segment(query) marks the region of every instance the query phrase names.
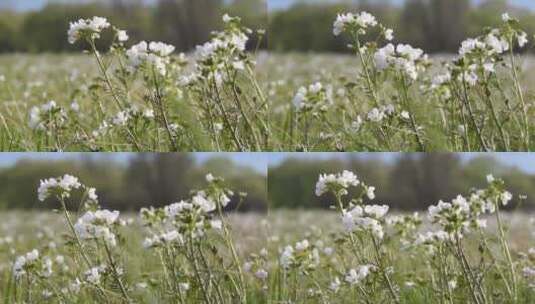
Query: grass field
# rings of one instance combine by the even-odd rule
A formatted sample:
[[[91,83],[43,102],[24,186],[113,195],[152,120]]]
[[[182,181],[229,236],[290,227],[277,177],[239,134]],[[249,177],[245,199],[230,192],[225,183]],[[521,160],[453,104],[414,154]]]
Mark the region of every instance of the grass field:
[[[95,18],[83,21],[96,28],[89,30],[80,29],[81,24],[72,24],[69,33],[70,43],[85,43],[87,50],[84,55],[1,56],[0,79],[0,148],[5,151],[399,151],[532,151],[534,95],[530,87],[535,78],[533,57],[521,57],[519,52],[531,48],[532,44],[518,21],[504,14],[502,23],[491,30],[483,30],[480,36],[462,42],[458,54],[447,56],[428,56],[421,50],[402,43],[391,44],[395,31],[385,28],[372,15],[362,14],[340,15],[335,22],[333,34],[350,41],[349,55],[290,54],[286,55],[263,53],[252,47],[246,47],[251,31],[242,26],[239,18],[224,17],[225,28],[191,54],[174,54],[175,47],[162,43],[130,43],[124,33],[103,19]],[[100,32],[114,31],[115,38],[108,52],[96,49]]]
[[[223,214],[222,209],[235,194],[226,189],[223,180],[207,175],[207,187],[185,200],[160,209],[144,209],[138,214],[120,214],[99,208],[96,192],[70,176],[44,181],[39,188],[39,199],[45,204],[51,200],[59,200],[64,208],[55,212],[5,212],[0,215],[0,297],[4,303],[90,303],[95,301],[113,303],[344,303],[532,303],[535,296],[535,216],[521,213],[508,214],[498,210],[512,198],[501,180],[490,177],[488,188],[472,192],[469,196],[456,198],[449,203],[441,202],[421,214],[399,214],[385,206],[372,204],[375,190],[346,172],[342,175],[321,176],[316,187],[316,195],[333,194],[336,211],[272,210],[267,214]],[[73,206],[70,197],[80,191],[81,212],[67,212],[65,205]],[[350,198],[345,193],[351,187],[364,190]]]

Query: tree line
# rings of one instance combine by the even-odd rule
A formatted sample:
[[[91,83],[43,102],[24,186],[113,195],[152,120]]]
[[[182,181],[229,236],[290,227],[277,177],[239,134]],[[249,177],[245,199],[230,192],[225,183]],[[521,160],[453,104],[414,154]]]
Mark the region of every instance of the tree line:
[[[85,156],[81,159],[54,161],[47,161],[31,159],[24,159],[11,166],[0,169],[0,209],[48,209],[60,207],[51,202],[40,203],[36,197],[40,179],[62,176],[67,173],[79,177],[83,184],[96,188],[102,207],[118,210],[136,211],[143,207],[161,207],[190,197],[191,190],[201,189],[206,185],[204,176],[208,173],[224,177],[230,189],[235,191],[236,195],[229,205],[229,209],[235,208],[239,202],[238,192],[245,192],[249,194],[239,207],[239,211],[253,211],[264,212],[267,208],[266,177],[250,168],[241,166],[225,158],[214,158],[200,164],[187,154],[149,154],[137,153],[124,162],[102,157]],[[71,202],[77,203],[76,197]]]
[[[16,12],[5,9],[0,11],[0,52],[60,52],[79,51],[83,45],[72,46],[67,41],[66,34],[70,22],[83,18],[89,18],[93,16],[102,16],[108,18],[113,25],[127,30],[132,41],[163,41],[175,45],[178,51],[187,51],[208,39],[212,31],[221,28],[222,24],[221,16],[226,13],[243,17],[244,24],[254,29],[267,27],[267,17],[265,0],[234,0],[230,1],[222,0],[158,0],[152,5],[147,5],[141,0],[116,0],[96,1],[91,2],[75,3],[62,3],[52,2],[38,11],[26,12]],[[103,37],[101,45],[108,45],[110,37]]]
[[[430,53],[456,52],[461,41],[468,37],[480,34],[484,27],[499,24],[501,13],[507,11],[519,18],[530,35],[535,34],[535,18],[531,11],[510,7],[505,0],[486,0],[477,5],[472,4],[470,0],[408,0],[401,6],[392,5],[388,0],[351,0],[335,2],[319,1],[311,2],[299,1],[285,9],[268,11],[269,0],[158,0],[148,7],[142,0],[108,0],[79,4],[52,3],[38,11],[28,12],[0,11],[0,52],[56,52],[79,51],[81,46],[72,46],[67,43],[66,32],[70,21],[97,15],[108,17],[113,24],[128,30],[133,41],[146,40],[159,40],[174,44],[179,51],[188,51],[207,40],[212,31],[221,28],[221,16],[226,13],[242,17],[246,25],[254,29],[268,29],[269,36],[260,46],[277,51],[345,52],[347,41],[332,35],[332,23],[339,12],[366,10],[374,14],[385,24],[395,29],[396,40],[420,47]],[[251,45],[256,45],[258,37],[254,36]]]
[[[465,162],[457,154],[439,153],[429,154],[402,154],[393,161],[389,162],[355,156],[350,156],[344,159],[324,160],[307,160],[291,158],[276,166],[269,168],[268,183],[270,206],[274,208],[304,209],[317,208],[329,208],[335,199],[327,195],[317,198],[314,192],[319,173],[336,173],[348,170],[355,172],[361,180],[368,184],[376,187],[376,202],[390,205],[393,209],[410,211],[427,209],[429,205],[435,204],[441,199],[445,201],[453,199],[459,194],[467,194],[473,188],[486,188],[486,175],[492,173],[497,177],[503,178],[507,183],[509,191],[515,195],[513,203],[508,208],[522,208],[531,209],[535,208],[535,176],[525,173],[517,168],[507,166],[500,163],[490,156],[483,156]],[[527,200],[519,202],[518,195],[527,195]]]

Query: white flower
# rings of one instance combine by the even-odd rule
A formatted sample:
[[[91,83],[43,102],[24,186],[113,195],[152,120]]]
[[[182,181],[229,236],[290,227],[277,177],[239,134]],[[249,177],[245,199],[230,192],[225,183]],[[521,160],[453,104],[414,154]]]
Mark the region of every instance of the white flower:
[[[489,33],[491,34],[488,34],[485,40],[485,42],[495,53],[500,54],[504,53],[505,51],[509,50],[509,43],[503,38],[499,38],[494,35],[495,34]]]
[[[215,177],[210,173],[208,173],[205,178],[208,183],[212,183],[215,179]]]
[[[364,207],[364,211],[366,215],[374,218],[377,219],[383,218],[389,210],[389,206],[385,205],[381,206],[377,205],[367,205]]]
[[[385,115],[385,113],[377,108],[373,108],[368,114],[367,117],[370,121],[378,123],[382,121],[384,119]]]
[[[501,194],[500,198],[503,205],[505,206],[511,201],[513,197],[511,193],[507,191],[505,191]]]
[[[502,19],[502,21],[507,22],[511,20],[512,20],[509,14],[506,12],[507,13],[503,13],[501,17]]]
[[[309,244],[308,240],[305,239],[305,240],[296,243],[295,249],[299,252],[306,250],[309,246]]]
[[[346,170],[341,174],[321,174],[317,183],[316,184],[316,190],[315,192],[317,196],[320,196],[327,192],[327,191],[332,190],[331,187],[337,188],[340,187],[344,190],[343,193],[346,194],[347,190],[350,186],[358,186],[360,182],[355,174],[352,172]]]
[[[19,278],[27,273],[27,267],[31,265],[37,260],[39,259],[39,251],[35,249],[23,255],[16,258],[14,265],[13,263],[13,273],[14,277],[18,279]]]
[[[371,200],[375,199],[375,187],[371,186],[369,186],[368,188],[367,186],[366,193],[367,197]]]
[[[94,267],[84,273],[86,281],[92,284],[98,285],[100,282],[101,275],[100,272],[101,268],[99,267]]]
[[[292,246],[286,246],[281,254],[280,259],[280,263],[283,268],[288,269],[291,265],[293,263],[294,257],[293,252],[294,254],[294,250]]]
[[[492,174],[488,174],[486,177],[487,183],[491,184],[492,183],[496,180],[495,179],[493,175]]]
[[[192,204],[200,207],[203,211],[207,212],[211,212],[215,210],[216,208],[216,203],[210,199],[206,197],[204,193],[202,192],[198,192],[192,199]]]
[[[394,39],[394,33],[392,29],[387,29],[385,32],[385,39],[388,41],[390,41]]]
[[[374,16],[366,12],[362,12],[359,14],[355,14],[349,13],[343,14],[339,14],[336,19],[333,25],[333,35],[338,36],[350,26],[357,27],[361,29],[365,29],[369,27],[375,27],[378,23]]]
[[[70,27],[68,31],[68,40],[70,44],[74,44],[79,40],[83,38],[96,39],[100,38],[100,33],[106,28],[110,27],[110,23],[105,18],[99,17],[94,17],[91,19],[81,19],[75,22],[70,22]]]
[[[375,267],[372,265],[363,265],[365,266],[360,266],[356,269],[350,269],[348,272],[345,277],[345,281],[351,285],[355,285],[359,283],[363,280],[370,274],[370,270],[371,270]]]
[[[180,284],[179,282],[179,287],[180,291],[185,292],[189,290],[190,288],[190,284],[186,282],[181,282]]]
[[[174,52],[175,48],[174,46],[166,44],[162,42],[150,42],[149,46],[149,50],[156,54],[157,54],[162,57],[166,57],[170,55]]]
[[[228,23],[231,21],[232,21],[232,16],[231,18],[228,14],[224,14],[222,18],[223,22]]]
[[[126,31],[124,30],[119,30],[117,33],[117,38],[119,42],[124,42],[128,41],[129,37]]]
[[[116,245],[116,237],[112,230],[112,226],[118,224],[119,212],[120,211],[98,210],[96,211],[89,211],[79,218],[74,227],[77,234],[81,239],[103,239],[106,243],[112,247]]]
[[[60,195],[65,198],[70,197],[70,191],[74,189],[78,189],[82,186],[77,177],[67,174],[62,177],[58,178],[52,178],[40,181],[40,185],[38,189],[38,199],[42,202],[46,200],[49,196],[51,191],[60,191]]]
[[[263,269],[260,269],[255,272],[255,277],[261,280],[263,280],[267,279],[268,275],[268,272]]]
[[[517,38],[518,39],[518,43],[519,47],[523,48],[528,42],[527,34],[526,32],[522,32]]]
[[[332,292],[336,293],[339,289],[341,285],[340,279],[337,277],[335,277],[333,281],[330,283],[329,288]]]

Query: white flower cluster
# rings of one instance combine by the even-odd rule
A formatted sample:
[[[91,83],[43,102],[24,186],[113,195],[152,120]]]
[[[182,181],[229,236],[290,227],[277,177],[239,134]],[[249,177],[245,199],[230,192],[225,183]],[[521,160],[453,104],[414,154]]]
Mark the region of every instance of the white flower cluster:
[[[529,286],[531,289],[535,289],[535,267],[529,266],[527,266],[522,269],[522,273],[525,279],[526,278],[528,280]]]
[[[143,247],[146,249],[153,248],[176,242],[179,246],[184,244],[184,240],[182,236],[177,230],[173,229],[173,230],[166,231],[161,233],[161,234],[146,238],[143,242]]]
[[[81,19],[75,22],[70,22],[70,27],[68,31],[68,40],[71,45],[82,39],[96,39],[100,38],[100,35],[103,30],[110,27],[110,23],[108,22],[106,18],[96,16],[91,19]]]
[[[348,193],[347,189],[352,186],[354,187],[359,185],[360,183],[356,175],[352,172],[345,170],[340,174],[321,174],[317,183],[315,192],[316,196],[320,196],[330,191],[344,195]]]
[[[39,251],[35,249],[30,252],[29,252],[24,255],[17,257],[17,258],[13,266],[13,274],[17,279],[21,277],[26,274],[27,274],[27,269],[38,261],[39,257]]]
[[[345,281],[350,285],[356,285],[360,283],[368,277],[373,270],[374,272],[375,266],[373,265],[362,265],[360,266],[359,266],[355,269],[350,269],[347,273],[345,277]]]
[[[196,67],[196,72],[190,76],[186,76],[181,82],[183,84],[189,84],[199,79],[204,79],[209,81],[213,81],[219,86],[227,79],[232,76],[234,72],[246,69],[246,45],[249,39],[246,33],[250,33],[251,29],[243,28],[240,24],[240,19],[226,15],[223,18],[225,25],[225,30],[214,34],[214,38],[202,45],[196,47],[196,53],[197,60]]]
[[[296,243],[295,246],[287,245],[283,250],[280,256],[279,261],[281,266],[285,269],[290,269],[290,268],[303,270],[304,271],[308,271],[316,269],[320,262],[320,258],[319,251],[316,247],[310,244],[308,240],[305,239]]]
[[[107,268],[104,264],[99,266],[93,267],[85,272],[84,273],[84,278],[85,282],[86,282],[93,285],[98,285],[100,284],[102,275],[106,272]]]
[[[428,217],[431,222],[439,225],[444,231],[453,236],[462,236],[463,233],[469,231],[471,227],[482,228],[486,228],[486,220],[481,218],[482,215],[495,213],[498,206],[505,206],[512,200],[512,193],[502,189],[504,184],[502,180],[496,179],[491,175],[487,175],[487,180],[489,184],[489,189],[473,191],[470,196],[466,198],[460,195],[450,202],[439,201],[438,205],[430,206],[428,210]]]
[[[269,275],[268,271],[266,270],[268,261],[267,262],[268,254],[268,250],[264,248],[257,254],[251,254],[250,259],[244,263],[243,268],[244,272],[249,272],[254,274],[255,278],[263,282],[265,282]]]
[[[526,33],[515,28],[511,23],[517,23],[517,20],[510,18],[508,14],[504,14],[502,18],[504,22],[503,27],[492,29],[486,34],[476,38],[470,38],[462,42],[459,51],[459,58],[455,60],[453,70],[458,81],[465,82],[471,86],[475,86],[479,82],[480,78],[483,73],[495,73],[495,67],[497,62],[501,61],[501,56],[515,46],[510,45],[511,40],[516,41],[518,47],[523,48],[529,42]]]
[[[333,25],[333,35],[337,36],[344,32],[349,31],[358,30],[360,34],[366,34],[365,30],[371,27],[374,27],[379,24],[374,16],[366,12],[362,12],[358,14],[349,13],[343,14],[339,14],[336,19]]]
[[[61,198],[66,198],[70,197],[70,192],[74,189],[80,189],[83,185],[79,182],[78,178],[67,174],[62,177],[45,179],[46,180],[41,180],[38,190],[38,199],[42,202],[44,201],[53,194],[58,194]]]
[[[39,130],[43,131],[48,129],[52,123],[54,125],[57,127],[62,126],[66,122],[67,116],[64,110],[60,107],[59,107],[55,101],[50,101],[40,106],[35,106],[31,108],[29,115],[29,127],[35,130]]]
[[[441,243],[451,239],[451,235],[444,231],[437,231],[435,232],[429,231],[425,233],[419,233],[416,237],[415,242],[414,240],[414,245],[431,245],[437,243]]]
[[[129,61],[129,67],[134,71],[143,65],[149,69],[154,68],[160,75],[165,76],[167,73],[167,67],[170,62],[170,55],[175,51],[175,47],[161,42],[152,42],[148,43],[143,41],[127,50],[126,55]]]
[[[92,136],[95,138],[102,136],[108,133],[112,128],[117,127],[123,127],[127,126],[131,122],[140,119],[144,121],[152,121],[155,117],[154,110],[148,108],[144,109],[140,109],[134,105],[124,110],[119,112],[109,120],[103,120],[99,127],[92,132]]]
[[[342,221],[347,232],[362,231],[369,231],[376,239],[383,239],[384,235],[383,224],[385,215],[387,214],[389,207],[385,205],[367,205],[363,206],[355,206],[348,210],[344,210],[342,217]]]
[[[115,226],[119,225],[119,211],[99,210],[94,211],[87,211],[83,216],[79,218],[74,227],[77,234],[82,240],[102,240],[112,247],[116,246],[116,236],[113,230]]]
[[[331,86],[324,87],[319,81],[307,87],[300,87],[293,99],[293,104],[297,112],[298,111],[306,111],[318,107],[320,111],[325,111],[329,105],[333,104],[333,91]]]
[[[222,220],[214,220],[212,213],[218,208],[225,208],[231,201],[230,196],[234,195],[232,191],[220,188],[214,185],[223,179],[213,177],[210,173],[206,178],[210,185],[215,187],[203,191],[199,191],[188,200],[175,203],[159,209],[149,208],[144,208],[140,210],[140,215],[146,226],[151,226],[166,227],[165,232],[153,232],[151,236],[145,239],[143,243],[145,248],[150,248],[157,247],[163,244],[170,243],[182,244],[185,238],[199,239],[205,236],[208,230],[222,230]]]
[[[418,72],[422,71],[424,67],[421,63],[428,61],[427,55],[424,55],[423,50],[404,44],[399,44],[396,46],[389,44],[378,50],[374,55],[375,66],[380,70],[391,68],[401,72],[412,80],[416,80],[418,77]]]
[[[444,99],[448,99],[452,97],[452,95],[450,87],[450,83],[452,79],[452,75],[450,71],[444,73],[436,75],[432,78],[431,83],[429,87],[430,90],[434,92],[439,96]]]
[[[42,277],[47,278],[51,276],[53,272],[52,270],[53,262],[49,257],[40,258],[39,250],[35,249],[21,256],[17,257],[13,265],[12,273],[15,278],[18,279],[27,274],[32,272]]]
[[[381,122],[386,118],[395,114],[395,106],[391,104],[389,104],[385,106],[381,106],[380,108],[373,108],[367,113],[366,117],[368,121],[376,123],[380,123]]]

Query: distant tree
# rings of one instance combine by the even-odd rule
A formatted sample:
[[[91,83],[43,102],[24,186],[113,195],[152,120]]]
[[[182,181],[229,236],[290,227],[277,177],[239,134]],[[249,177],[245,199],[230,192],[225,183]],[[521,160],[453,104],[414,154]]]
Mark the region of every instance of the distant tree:
[[[176,45],[182,51],[190,50],[197,45],[203,43],[209,38],[211,31],[217,29],[220,24],[221,13],[223,2],[222,0],[158,0],[155,19],[156,23],[155,28],[160,39]]]

